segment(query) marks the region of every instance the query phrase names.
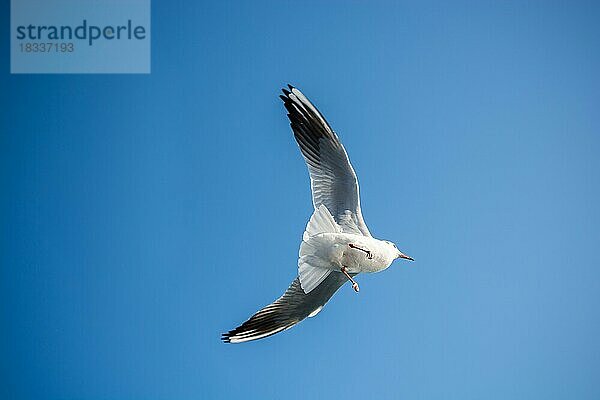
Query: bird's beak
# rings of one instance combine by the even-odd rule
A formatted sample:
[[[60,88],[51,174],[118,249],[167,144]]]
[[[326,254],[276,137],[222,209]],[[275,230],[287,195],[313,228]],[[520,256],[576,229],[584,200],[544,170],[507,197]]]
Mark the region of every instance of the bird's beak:
[[[410,261],[414,261],[415,260],[411,257],[400,252],[399,251],[399,255],[398,258],[402,258]]]

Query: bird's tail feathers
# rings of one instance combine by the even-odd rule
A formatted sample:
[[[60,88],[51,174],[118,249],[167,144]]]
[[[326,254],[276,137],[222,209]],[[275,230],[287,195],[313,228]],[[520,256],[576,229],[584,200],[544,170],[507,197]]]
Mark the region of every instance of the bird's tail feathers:
[[[316,236],[322,233],[332,233],[341,232],[341,229],[335,221],[325,205],[320,205],[314,212],[307,225],[300,248],[298,264],[298,268],[299,280],[304,293],[308,294],[326,279],[332,271],[328,261],[318,256],[320,245],[322,238]]]
[[[341,229],[325,205],[321,204],[313,213],[308,223],[305,231],[303,235],[303,241],[308,241],[308,239],[321,233],[340,233]]]

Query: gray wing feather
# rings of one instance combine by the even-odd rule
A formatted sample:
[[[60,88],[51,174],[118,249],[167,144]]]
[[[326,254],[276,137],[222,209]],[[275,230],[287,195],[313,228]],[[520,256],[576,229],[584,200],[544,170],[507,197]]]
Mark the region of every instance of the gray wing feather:
[[[315,312],[318,312],[333,295],[348,279],[340,272],[333,272],[316,288],[306,295],[303,291],[298,278],[294,280],[284,294],[276,301],[260,310],[238,327],[222,335],[222,341],[229,343],[238,343],[250,341],[267,337],[279,332],[290,328]]]
[[[322,115],[298,89],[289,86],[290,90],[283,89],[284,95],[280,96],[287,110],[294,136],[309,169],[313,199],[315,209],[324,204],[332,214],[344,232],[362,234],[366,236],[371,236],[362,216],[360,205],[359,188],[357,177],[346,152],[338,137]]]

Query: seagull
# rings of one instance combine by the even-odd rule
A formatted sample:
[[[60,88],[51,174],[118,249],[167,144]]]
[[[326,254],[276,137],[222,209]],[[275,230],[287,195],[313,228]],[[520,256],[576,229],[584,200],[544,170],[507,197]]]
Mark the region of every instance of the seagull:
[[[300,245],[298,263],[298,275],[282,296],[271,304],[261,309],[238,327],[223,334],[221,338],[225,343],[242,343],[267,337],[291,328],[306,318],[316,316],[332,296],[346,282],[350,282],[355,292],[359,293],[359,286],[354,277],[360,273],[372,273],[385,270],[398,258],[414,261],[414,259],[401,252],[391,241],[377,239],[372,236],[363,218],[360,205],[358,180],[344,147],[336,134],[316,107],[295,87],[289,85],[280,96],[287,111],[293,133],[309,171],[314,211],[308,223]]]

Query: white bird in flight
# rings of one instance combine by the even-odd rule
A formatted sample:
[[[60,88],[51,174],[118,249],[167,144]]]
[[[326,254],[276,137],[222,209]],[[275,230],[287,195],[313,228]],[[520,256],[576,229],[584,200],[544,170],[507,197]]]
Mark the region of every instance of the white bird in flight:
[[[315,316],[338,289],[347,281],[351,282],[354,290],[359,293],[358,283],[353,279],[357,274],[378,272],[388,268],[395,259],[401,258],[414,261],[411,257],[401,253],[393,242],[373,238],[364,221],[361,211],[357,177],[346,152],[338,137],[322,115],[298,89],[289,85],[289,90],[283,89],[282,99],[287,110],[294,136],[308,167],[310,177],[314,210],[303,235],[298,257],[298,276],[280,298],[257,312],[240,326],[222,335],[222,341],[230,343],[239,343],[264,338],[290,328],[306,318]]]

